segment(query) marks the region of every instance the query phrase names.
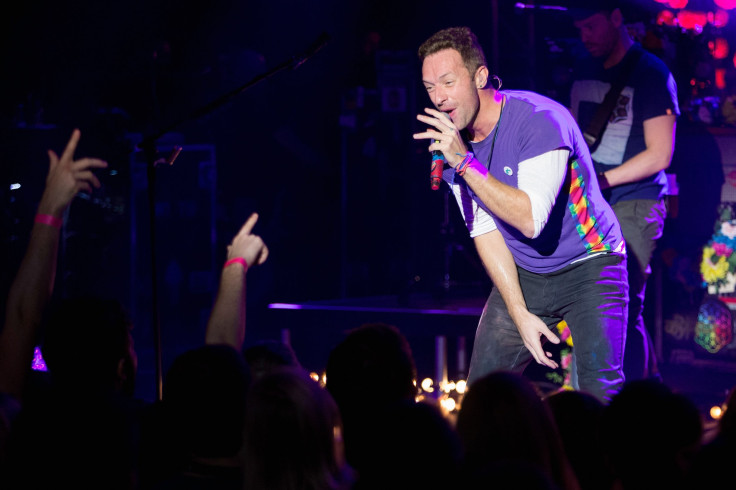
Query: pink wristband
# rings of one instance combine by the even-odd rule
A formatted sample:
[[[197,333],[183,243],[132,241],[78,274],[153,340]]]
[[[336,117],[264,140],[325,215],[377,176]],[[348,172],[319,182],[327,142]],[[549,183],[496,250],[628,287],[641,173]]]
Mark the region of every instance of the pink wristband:
[[[63,223],[63,219],[50,215],[46,214],[42,214],[38,213],[40,214],[36,214],[34,221],[37,223],[45,224],[60,229]]]
[[[248,265],[244,258],[240,257],[236,257],[229,260],[225,263],[223,268],[225,268],[229,266],[230,265],[237,263],[241,264],[244,270],[248,270]]]

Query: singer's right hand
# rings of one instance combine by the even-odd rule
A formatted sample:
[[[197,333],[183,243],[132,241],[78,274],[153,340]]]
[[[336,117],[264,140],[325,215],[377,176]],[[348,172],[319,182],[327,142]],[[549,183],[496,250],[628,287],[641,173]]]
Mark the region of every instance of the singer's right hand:
[[[435,128],[435,129],[430,128],[426,131],[421,133],[417,133],[413,135],[413,139],[428,139],[432,141],[428,149],[430,151],[441,151],[449,165],[454,168],[463,161],[463,156],[467,153],[467,149],[460,135],[460,133],[449,117],[444,113],[435,109],[425,107],[425,111],[428,115],[417,114],[417,119]]]

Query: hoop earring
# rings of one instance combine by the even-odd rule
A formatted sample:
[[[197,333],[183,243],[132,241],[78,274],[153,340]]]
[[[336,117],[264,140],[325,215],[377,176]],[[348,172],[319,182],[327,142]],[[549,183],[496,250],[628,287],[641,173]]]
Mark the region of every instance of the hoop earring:
[[[494,90],[500,90],[502,86],[502,80],[497,75],[493,75],[491,78],[497,82],[497,87],[493,87],[496,89]]]

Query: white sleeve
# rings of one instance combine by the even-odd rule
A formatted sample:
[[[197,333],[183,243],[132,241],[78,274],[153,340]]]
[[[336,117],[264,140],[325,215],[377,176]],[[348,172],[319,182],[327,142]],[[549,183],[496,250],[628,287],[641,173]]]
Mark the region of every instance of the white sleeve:
[[[493,231],[498,228],[491,214],[464,182],[461,178],[454,179],[455,170],[451,168],[444,171],[443,177],[450,187],[456,199],[464,221],[469,232],[471,238]]]
[[[530,197],[534,227],[534,234],[532,238],[538,237],[548,221],[552,208],[556,200],[565,178],[568,165],[569,150],[560,148],[521,162],[518,167],[518,188],[526,193]]]

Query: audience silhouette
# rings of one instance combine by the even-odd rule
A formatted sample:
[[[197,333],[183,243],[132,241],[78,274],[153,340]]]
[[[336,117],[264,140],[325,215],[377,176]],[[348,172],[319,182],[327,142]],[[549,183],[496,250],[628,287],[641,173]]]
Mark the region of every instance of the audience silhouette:
[[[134,398],[138,360],[131,333],[133,325],[124,305],[116,297],[55,297],[53,288],[64,216],[79,190],[90,192],[101,184],[93,172],[107,165],[102,159],[73,157],[81,134],[75,129],[61,157],[49,151],[49,172],[27,249],[8,294],[0,340],[0,481],[4,489],[25,489],[65,487],[132,490],[215,489],[313,489],[496,488],[637,490],[647,488],[695,489],[718,485],[736,452],[736,388],[730,393],[713,438],[705,439],[702,416],[692,400],[658,381],[630,381],[607,405],[585,391],[564,391],[545,396],[528,377],[497,371],[475,381],[460,400],[456,418],[447,417],[433,399],[417,401],[417,369],[410,344],[397,326],[385,323],[366,323],[348,331],[327,357],[325,387],[310,377],[290,345],[275,341],[257,341],[246,348],[246,278],[248,269],[266,261],[269,249],[253,230],[259,215],[251,214],[228,246],[218,289],[201,343],[177,356],[166,374],[162,400],[151,402]],[[48,372],[30,369],[35,345],[40,345]]]
[[[492,483],[493,474],[504,468],[507,462],[529,468],[534,472],[539,472],[543,477],[540,482],[549,479],[559,489],[578,489],[579,485],[565,452],[553,415],[531,382],[520,374],[497,371],[475,381],[464,396],[457,420],[457,431],[464,447],[463,470],[471,482],[477,482],[481,474],[487,474],[491,479],[488,484]]]
[[[673,391],[666,385],[654,380],[636,380],[626,384],[603,410],[600,427],[603,445],[607,459],[611,462],[615,485],[625,490],[657,488],[686,488],[693,460],[699,449],[703,433],[701,417],[695,405],[686,397]]]
[[[352,482],[351,471],[345,460],[342,439],[342,424],[337,406],[329,393],[300,368],[284,367],[265,374],[253,382],[245,412],[244,463],[244,489],[299,490],[349,489]]]
[[[603,403],[591,394],[580,391],[565,390],[551,394],[545,399],[551,410],[559,431],[563,446],[579,482],[581,490],[610,488],[613,481],[610,467],[606,460],[599,432],[600,421],[604,407]]]
[[[338,403],[345,425],[345,443],[347,459],[358,475],[355,488],[402,488],[427,486],[434,488],[455,482],[460,454],[459,441],[449,422],[434,405],[416,402],[416,368],[409,342],[396,326],[383,323],[367,323],[349,331],[346,336],[331,352],[328,358],[326,372],[326,387]],[[416,470],[423,467],[442,468],[441,472]]]

